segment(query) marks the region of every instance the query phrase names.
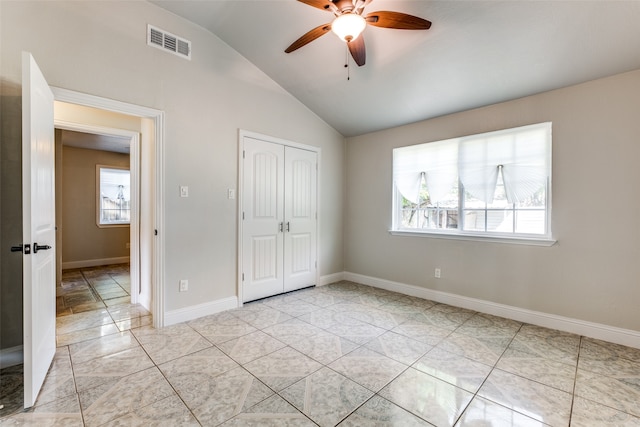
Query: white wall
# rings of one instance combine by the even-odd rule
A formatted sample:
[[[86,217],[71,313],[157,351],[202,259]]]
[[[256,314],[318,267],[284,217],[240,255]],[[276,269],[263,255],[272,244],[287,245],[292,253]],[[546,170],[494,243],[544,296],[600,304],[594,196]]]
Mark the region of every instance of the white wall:
[[[571,87],[353,138],[347,139],[345,237],[345,265],[348,272],[402,283],[507,305],[636,331],[640,331],[640,243],[640,200],[638,196],[640,147],[640,70]],[[553,121],[552,228],[557,244],[552,247],[540,247],[391,235],[392,148],[530,124]],[[434,279],[434,267],[442,268],[442,279]]]
[[[165,111],[166,206],[164,235],[166,247],[165,284],[165,305],[167,310],[176,310],[236,295],[236,200],[227,200],[227,189],[237,187],[237,151],[238,129],[244,129],[318,147],[322,149],[320,209],[320,275],[326,275],[343,271],[342,228],[344,138],[235,51],[212,34],[149,3],[137,1],[106,2],[48,1],[11,2],[3,0],[0,4],[0,76],[3,82],[20,82],[20,51],[31,51],[51,85]],[[192,60],[188,61],[145,45],[147,22],[192,41]],[[190,292],[178,293],[178,280],[189,279]],[[179,198],[179,185],[189,185],[189,198]]]
[[[96,165],[130,168],[129,154],[63,146],[62,164],[56,164],[56,168],[62,168],[62,187],[59,202],[62,206],[61,215],[57,222],[62,224],[57,233],[61,234],[62,246],[58,248],[58,252],[62,252],[62,265],[72,263],[85,262],[88,267],[92,262],[101,265],[100,261],[109,259],[128,258],[130,250],[126,246],[130,241],[130,225],[113,227],[98,227],[97,222],[97,178]]]

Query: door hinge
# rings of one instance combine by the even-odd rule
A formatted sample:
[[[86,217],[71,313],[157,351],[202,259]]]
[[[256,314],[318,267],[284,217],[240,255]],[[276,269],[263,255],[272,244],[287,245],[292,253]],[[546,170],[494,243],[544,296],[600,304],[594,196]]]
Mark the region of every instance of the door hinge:
[[[244,149],[243,152],[243,159],[246,158],[246,153]]]
[[[245,276],[243,272],[242,274],[242,281],[246,280],[245,279]]]
[[[156,229],[154,229],[154,235],[157,236],[158,234],[158,230]]]
[[[244,221],[245,217],[245,213],[243,210],[242,214],[242,218]]]

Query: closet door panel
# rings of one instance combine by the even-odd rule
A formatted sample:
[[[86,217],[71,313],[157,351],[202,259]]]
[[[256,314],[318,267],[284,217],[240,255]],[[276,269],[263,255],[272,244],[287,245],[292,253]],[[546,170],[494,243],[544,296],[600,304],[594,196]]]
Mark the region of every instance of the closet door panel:
[[[284,175],[284,146],[245,137],[244,151],[243,180],[244,184],[243,197],[243,278],[243,301],[245,302],[281,293],[283,292],[283,249],[284,241],[283,237]]]
[[[290,291],[314,285],[316,281],[316,255],[317,203],[316,199],[317,187],[317,153],[292,147],[285,147],[285,196],[284,213],[285,217],[284,250],[284,291]]]

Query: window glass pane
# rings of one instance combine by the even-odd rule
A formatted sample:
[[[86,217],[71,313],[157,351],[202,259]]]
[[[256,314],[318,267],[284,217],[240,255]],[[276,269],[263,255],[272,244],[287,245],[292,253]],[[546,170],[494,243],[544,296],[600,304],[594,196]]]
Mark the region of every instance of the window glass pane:
[[[130,171],[122,169],[100,168],[100,224],[128,224],[130,221]]]

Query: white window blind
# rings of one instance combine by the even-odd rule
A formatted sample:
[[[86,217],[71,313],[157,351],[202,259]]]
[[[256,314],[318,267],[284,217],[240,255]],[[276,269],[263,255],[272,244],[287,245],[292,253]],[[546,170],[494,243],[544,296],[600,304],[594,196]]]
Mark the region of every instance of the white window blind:
[[[465,190],[474,197],[486,203],[492,203],[494,197],[498,175],[502,174],[507,200],[511,203],[517,203],[529,197],[545,185],[550,174],[551,134],[550,122],[539,125],[534,125],[459,139],[458,169],[460,180],[464,186]]]
[[[393,173],[394,187],[397,192],[394,208],[394,229],[440,229],[449,233],[486,233],[535,234],[550,237],[549,214],[549,202],[551,170],[551,122],[515,128],[393,149]]]

